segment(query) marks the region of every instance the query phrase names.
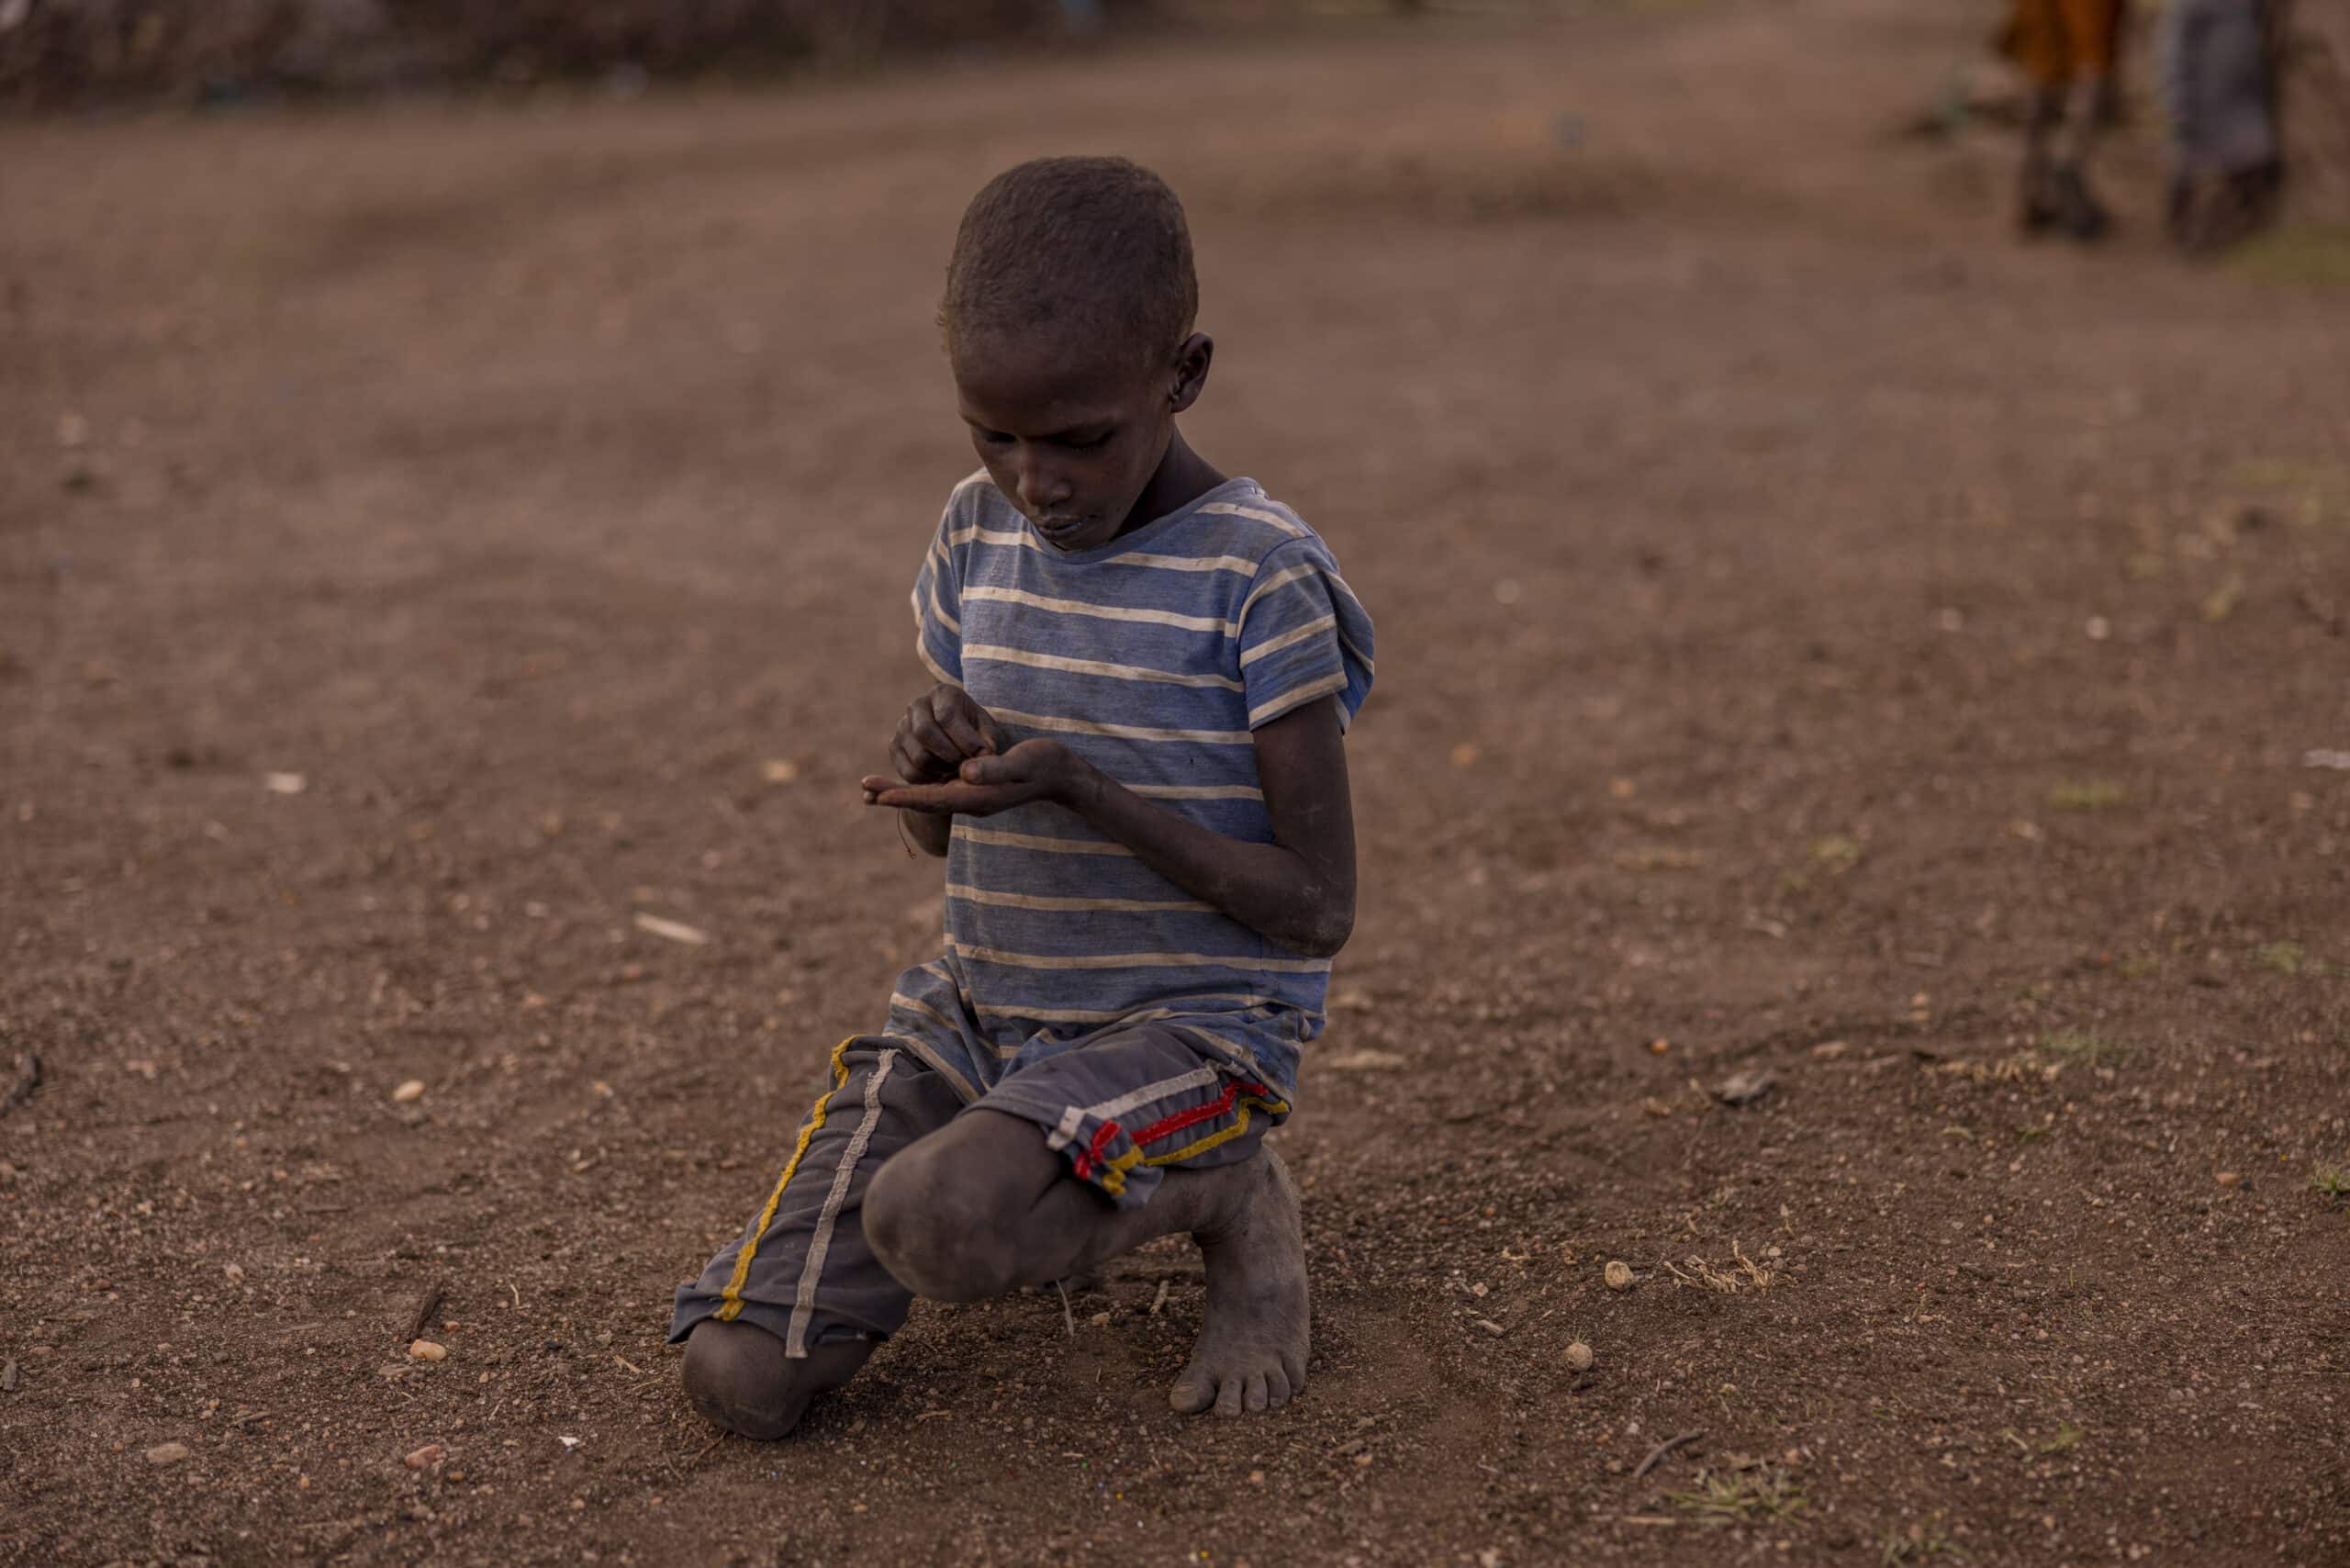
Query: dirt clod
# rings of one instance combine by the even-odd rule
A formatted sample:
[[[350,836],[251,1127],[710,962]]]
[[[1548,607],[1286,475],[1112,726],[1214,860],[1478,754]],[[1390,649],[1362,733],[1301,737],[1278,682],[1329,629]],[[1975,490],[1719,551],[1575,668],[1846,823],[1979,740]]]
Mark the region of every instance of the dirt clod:
[[[438,1442],[426,1444],[406,1454],[402,1463],[410,1470],[425,1470],[443,1459],[444,1450]]]
[[[1621,1260],[1610,1260],[1606,1263],[1603,1272],[1603,1278],[1608,1289],[1618,1292],[1628,1291],[1635,1283],[1635,1276],[1628,1264]]]
[[[143,1455],[149,1462],[158,1466],[166,1466],[177,1463],[190,1458],[193,1450],[184,1442],[171,1441],[148,1448]]]
[[[1579,1372],[1587,1371],[1593,1366],[1595,1358],[1592,1349],[1587,1343],[1577,1339],[1567,1347],[1564,1356],[1567,1365],[1572,1370]]]

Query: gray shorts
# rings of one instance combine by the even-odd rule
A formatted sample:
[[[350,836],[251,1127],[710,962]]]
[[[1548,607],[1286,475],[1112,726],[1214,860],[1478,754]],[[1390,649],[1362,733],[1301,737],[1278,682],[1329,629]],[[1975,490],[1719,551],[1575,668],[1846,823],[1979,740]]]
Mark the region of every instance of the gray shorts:
[[[912,1298],[872,1253],[862,1229],[862,1202],[872,1177],[889,1159],[968,1108],[946,1078],[889,1036],[857,1036],[833,1052],[830,1089],[817,1099],[764,1204],[740,1236],[676,1294],[670,1338],[679,1341],[704,1317],[751,1322],[783,1339],[788,1356],[805,1356],[809,1347],[849,1338],[884,1338],[903,1325]],[[1278,1092],[1174,1028],[1147,1025],[1106,1031],[1000,1080],[972,1104],[1029,1119],[1069,1160],[1072,1175],[1099,1188],[1107,1202],[1131,1206],[1145,1203],[1161,1170],[1207,1168],[1246,1160],[1291,1108]]]

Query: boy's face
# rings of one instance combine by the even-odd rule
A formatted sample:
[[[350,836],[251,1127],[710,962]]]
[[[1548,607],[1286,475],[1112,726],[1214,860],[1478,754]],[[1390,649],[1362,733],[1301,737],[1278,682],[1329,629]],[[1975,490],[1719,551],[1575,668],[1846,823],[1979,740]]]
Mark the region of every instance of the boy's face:
[[[1120,345],[1077,342],[1063,334],[993,332],[957,346],[953,366],[961,416],[970,430],[974,447],[990,477],[1054,549],[1071,553],[1095,548],[1118,536],[1169,447],[1175,416],[1188,402],[1181,366],[1173,360],[1147,362]]]

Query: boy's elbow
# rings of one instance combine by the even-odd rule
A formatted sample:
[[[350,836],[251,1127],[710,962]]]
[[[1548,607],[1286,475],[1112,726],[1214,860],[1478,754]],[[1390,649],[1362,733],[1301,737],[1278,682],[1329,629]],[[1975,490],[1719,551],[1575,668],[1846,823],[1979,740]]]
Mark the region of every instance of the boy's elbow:
[[[1285,944],[1304,957],[1315,958],[1333,958],[1345,946],[1351,935],[1354,915],[1351,908],[1325,907],[1315,911]]]

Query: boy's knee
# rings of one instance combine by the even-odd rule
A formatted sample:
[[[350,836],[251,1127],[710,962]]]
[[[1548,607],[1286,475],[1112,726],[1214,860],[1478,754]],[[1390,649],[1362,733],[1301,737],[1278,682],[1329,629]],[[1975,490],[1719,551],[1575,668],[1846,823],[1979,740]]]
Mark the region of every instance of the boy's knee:
[[[696,1325],[688,1337],[682,1376],[686,1393],[697,1410],[713,1424],[752,1439],[778,1439],[794,1428],[815,1395],[841,1385],[871,1351],[871,1342],[861,1340],[818,1346],[804,1359],[789,1359],[782,1340],[752,1324],[710,1318]]]
[[[1005,1234],[999,1193],[965,1162],[944,1157],[947,1152],[927,1139],[897,1157],[877,1172],[864,1202],[864,1229],[876,1256],[901,1283],[922,1297],[946,1302],[970,1302],[1002,1294],[1017,1285],[1017,1260]]]

